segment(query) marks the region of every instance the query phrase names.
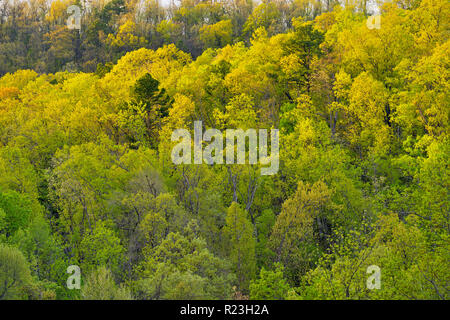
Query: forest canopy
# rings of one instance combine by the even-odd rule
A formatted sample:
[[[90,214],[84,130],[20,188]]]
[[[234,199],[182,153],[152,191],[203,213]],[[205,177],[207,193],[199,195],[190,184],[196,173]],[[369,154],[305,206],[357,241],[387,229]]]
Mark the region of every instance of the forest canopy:
[[[450,299],[449,117],[450,113],[449,33],[450,3],[446,0],[401,0],[379,4],[380,28],[368,28],[367,19],[374,9],[365,1],[346,2],[305,0],[253,2],[249,0],[202,1],[184,0],[163,7],[157,0],[27,1],[0,0],[0,299]],[[279,171],[273,175],[260,175],[260,164],[173,164],[171,132],[182,127],[192,133],[194,121],[202,121],[204,128],[279,129]],[[67,29],[67,6],[78,5],[82,10],[81,29]],[[67,268],[73,264],[81,269],[81,289],[69,289]],[[381,288],[369,289],[367,267],[375,265],[381,270]]]

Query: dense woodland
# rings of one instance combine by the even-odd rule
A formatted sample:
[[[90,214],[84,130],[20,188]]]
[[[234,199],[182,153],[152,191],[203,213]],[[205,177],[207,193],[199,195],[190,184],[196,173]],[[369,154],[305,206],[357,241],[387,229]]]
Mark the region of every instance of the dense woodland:
[[[371,12],[367,1],[341,3],[309,0],[267,1],[257,4],[248,0],[200,1],[186,0],[163,7],[156,1],[117,0],[88,2],[31,0],[0,0],[0,213],[0,299],[450,299],[449,116],[450,112],[449,35],[450,3],[446,0],[402,0],[380,4],[381,28],[368,29],[366,21]],[[181,127],[193,131],[193,121],[202,120],[205,128],[278,128],[280,132],[280,168],[276,175],[260,175],[260,165],[173,165],[171,132]],[[81,30],[68,30],[66,8],[73,3],[83,8]],[[67,266],[78,265],[81,269],[81,289],[67,289]],[[368,265],[381,267],[381,289],[367,289]]]
[[[175,44],[179,50],[189,53],[195,58],[208,48],[219,48],[242,41],[248,46],[253,33],[260,27],[264,27],[270,37],[293,29],[293,18],[302,17],[307,20],[312,20],[323,12],[331,11],[338,2],[334,0],[286,0],[266,1],[258,5],[251,0],[180,0],[54,0],[0,0],[0,75],[20,69],[32,69],[39,73],[52,73],[64,70],[71,71],[95,72],[98,64],[114,63],[127,52],[143,47],[155,50],[167,44]],[[69,30],[66,23],[69,16],[67,12],[68,7],[73,4],[81,7],[81,32]],[[355,7],[358,11],[369,12],[372,0],[359,0]]]

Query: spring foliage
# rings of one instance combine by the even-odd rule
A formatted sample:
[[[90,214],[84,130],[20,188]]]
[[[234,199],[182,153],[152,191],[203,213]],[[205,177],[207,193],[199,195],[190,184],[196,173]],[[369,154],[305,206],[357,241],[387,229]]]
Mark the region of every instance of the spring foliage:
[[[113,0],[104,5],[96,4],[82,24],[83,32],[65,29],[65,2],[54,0],[44,19],[29,22],[46,28],[15,26],[22,20],[0,18],[0,146],[0,299],[449,299],[450,263],[449,185],[450,45],[448,38],[450,7],[447,0],[428,0],[387,3],[381,7],[381,29],[367,29],[365,1],[344,8],[314,1],[266,2],[254,7],[250,1],[236,1],[237,10],[227,10],[229,3],[183,1],[166,20],[157,1],[147,1],[137,17],[135,2]],[[275,176],[262,176],[258,165],[174,165],[170,158],[172,129],[184,128],[190,131],[198,119],[208,128],[280,128],[280,169]],[[68,265],[81,266],[82,290],[69,290],[66,286]],[[369,265],[380,266],[381,289],[369,290],[366,285]],[[27,2],[19,2],[22,14],[34,10]],[[47,30],[45,37],[36,30]]]

